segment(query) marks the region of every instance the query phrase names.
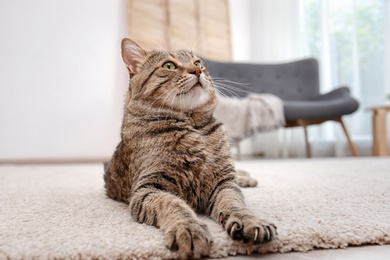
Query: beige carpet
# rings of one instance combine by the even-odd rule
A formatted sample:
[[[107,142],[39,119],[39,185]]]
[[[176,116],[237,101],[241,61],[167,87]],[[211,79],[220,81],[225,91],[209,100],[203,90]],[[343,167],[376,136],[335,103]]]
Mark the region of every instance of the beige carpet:
[[[390,244],[390,159],[364,159],[338,159],[270,161],[249,161],[236,163],[241,168],[251,171],[259,182],[259,187],[244,190],[248,206],[259,215],[271,220],[278,226],[279,236],[278,240],[270,244],[251,247],[231,240],[219,226],[205,218],[213,233],[214,241],[210,257],[223,257],[228,255],[245,254],[252,252],[275,252],[306,251],[318,248],[344,248],[351,245],[374,244]],[[0,166],[0,258],[22,259],[97,258],[102,259],[125,258],[153,259],[164,258],[175,258],[176,254],[171,252],[164,247],[162,234],[158,229],[133,222],[125,205],[108,199],[104,196],[101,165],[59,165],[43,166]]]

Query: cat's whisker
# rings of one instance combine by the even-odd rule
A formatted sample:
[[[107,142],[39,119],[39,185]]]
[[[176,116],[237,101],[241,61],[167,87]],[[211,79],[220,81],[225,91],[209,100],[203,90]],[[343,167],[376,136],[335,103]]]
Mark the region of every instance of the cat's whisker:
[[[162,45],[157,42],[153,40],[151,41],[155,42],[153,43],[160,47],[161,51],[165,53],[170,56],[171,55],[170,51],[166,48],[162,46]]]
[[[217,93],[217,97],[227,98],[231,98],[231,97],[221,91],[222,90],[216,89]]]
[[[241,96],[245,96],[251,93],[250,91],[245,91],[227,86],[218,84],[215,84],[215,86],[217,89],[222,91],[228,94],[230,94],[234,96],[240,97]]]
[[[202,54],[202,50],[204,46],[206,46],[209,42],[209,40],[202,40],[201,44],[197,46],[194,45],[192,50],[194,53],[198,53],[199,51],[199,54]]]
[[[221,89],[217,90],[218,95],[222,97],[229,98],[230,98],[243,99],[235,93],[233,91],[232,93],[226,90],[219,90]]]
[[[221,82],[226,83],[237,85],[241,87],[248,87],[252,84],[243,82],[238,82],[223,78],[213,77],[213,81],[217,82]]]
[[[225,87],[216,85],[216,89],[219,94],[222,94],[227,97],[234,97],[240,99],[242,99],[242,97],[235,92],[235,91]]]
[[[246,89],[250,88],[251,84],[244,83],[240,83],[227,80],[213,80],[215,83],[228,85],[229,86],[237,88],[241,88],[245,90]]]
[[[195,40],[191,50],[192,53],[195,53],[197,50],[197,45],[198,43],[201,39],[202,35],[198,35],[198,36]]]
[[[227,84],[219,83],[215,83],[215,86],[225,90],[229,90],[235,92],[233,93],[238,93],[249,94],[253,92],[246,90],[233,86]]]
[[[242,94],[246,95],[253,93],[247,89],[249,87],[237,86],[236,86],[222,82],[214,82],[214,84],[216,88],[233,96],[239,97],[243,95]],[[241,95],[238,94],[241,93]]]

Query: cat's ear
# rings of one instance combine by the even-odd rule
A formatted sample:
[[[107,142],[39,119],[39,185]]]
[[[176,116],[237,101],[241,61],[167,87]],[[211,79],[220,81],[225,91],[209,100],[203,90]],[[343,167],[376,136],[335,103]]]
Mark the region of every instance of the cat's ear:
[[[122,58],[130,74],[136,74],[138,65],[144,61],[146,57],[147,53],[146,51],[135,42],[127,38],[124,38],[121,44]]]

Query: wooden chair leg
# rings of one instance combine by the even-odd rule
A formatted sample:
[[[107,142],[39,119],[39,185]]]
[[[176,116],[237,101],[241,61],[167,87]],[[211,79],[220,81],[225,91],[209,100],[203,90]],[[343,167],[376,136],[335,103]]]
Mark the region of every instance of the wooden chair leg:
[[[354,145],[351,140],[347,130],[344,123],[343,122],[342,118],[338,118],[336,121],[340,123],[342,127],[348,141],[349,146],[351,151],[353,155],[353,156],[358,157],[358,153]]]
[[[377,114],[377,124],[379,124],[377,128],[378,142],[378,148],[377,146],[379,156],[386,156],[388,153],[387,140],[386,117],[386,110],[382,109],[380,109]]]
[[[307,158],[311,158],[311,148],[308,137],[308,133],[307,126],[311,123],[309,123],[305,120],[297,120],[296,123],[298,126],[302,126],[304,128],[305,142],[306,152],[306,156]]]
[[[236,142],[237,156],[237,160],[240,160],[241,158],[240,143],[239,141]]]
[[[311,158],[311,149],[310,144],[308,139],[308,135],[307,126],[306,124],[303,125],[304,129],[305,138],[306,150],[306,154],[307,158]]]
[[[378,156],[379,154],[379,146],[378,129],[378,115],[377,110],[373,110],[372,123],[372,134],[373,138],[372,153],[373,156]]]

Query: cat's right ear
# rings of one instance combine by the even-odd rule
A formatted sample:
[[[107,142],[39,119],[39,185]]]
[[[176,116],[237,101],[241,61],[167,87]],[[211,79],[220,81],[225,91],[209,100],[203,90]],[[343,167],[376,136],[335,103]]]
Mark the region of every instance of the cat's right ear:
[[[122,41],[121,46],[122,58],[130,74],[135,74],[137,71],[138,65],[144,61],[146,57],[147,53],[146,51],[135,42],[125,37]]]

